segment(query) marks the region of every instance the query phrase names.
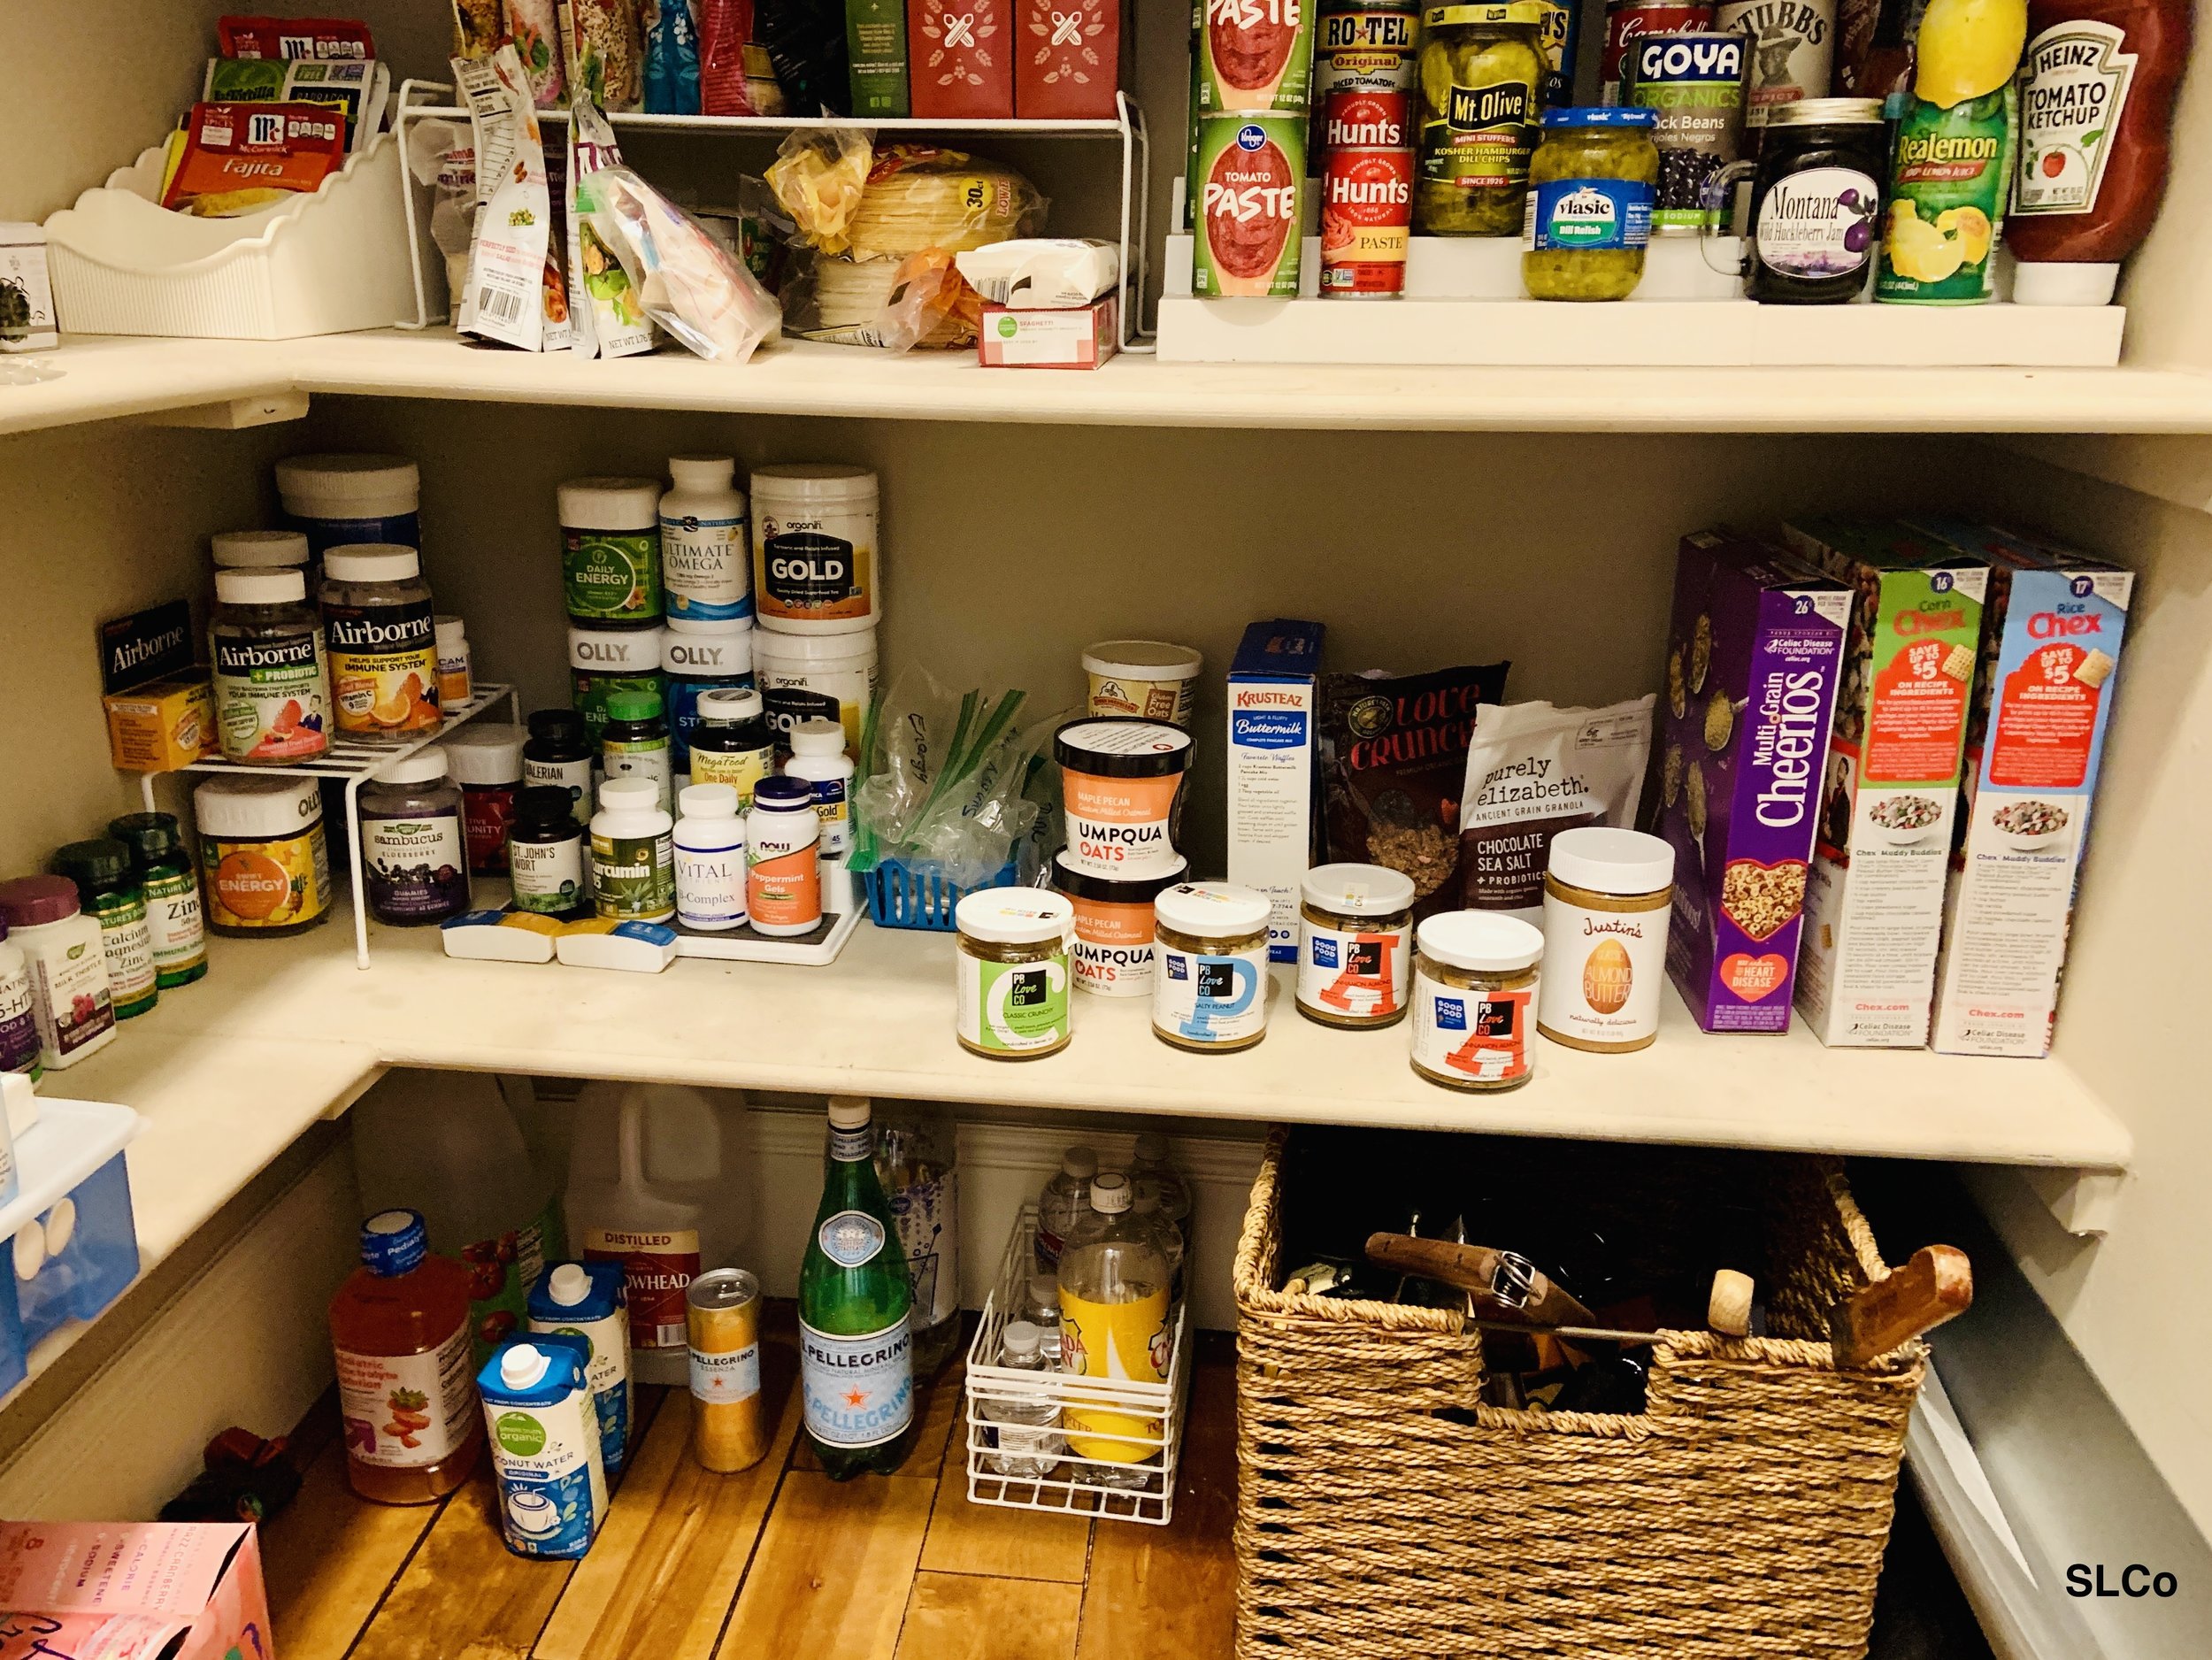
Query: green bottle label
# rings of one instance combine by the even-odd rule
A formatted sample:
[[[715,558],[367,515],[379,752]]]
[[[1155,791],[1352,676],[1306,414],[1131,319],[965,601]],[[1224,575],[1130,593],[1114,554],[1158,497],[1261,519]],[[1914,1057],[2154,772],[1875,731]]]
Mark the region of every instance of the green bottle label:
[[[626,533],[564,530],[564,593],[568,615],[579,621],[648,622],[664,614],[657,530]]]
[[[152,956],[159,985],[166,989],[196,978],[206,961],[204,932],[198,885],[189,870],[173,867],[150,871],[144,878],[143,888]]]
[[[660,920],[673,911],[673,839],[669,832],[641,837],[611,837],[595,832],[592,837],[593,875],[597,911],[602,918]]]
[[[536,1283],[548,1260],[559,1261],[567,1256],[557,1195],[549,1199],[534,1218],[517,1230],[467,1246],[458,1255],[470,1277],[472,1344],[475,1363],[480,1365],[501,1341],[524,1326],[528,1289]]]
[[[1020,1054],[1056,1048],[1069,1034],[1069,958],[1064,951],[1041,962],[1010,964],[982,960],[964,951],[958,957],[958,1034],[972,1046],[990,1052]]]
[[[607,700],[619,691],[649,692],[660,696],[664,691],[661,677],[657,672],[640,675],[619,675],[572,669],[572,705],[584,719],[587,741],[595,747],[600,744],[607,719]]]
[[[1943,304],[1980,304],[1993,296],[1993,254],[2000,238],[2013,165],[2016,123],[2016,91],[2010,81],[1997,89],[1945,108],[1909,97],[1898,127],[1892,170],[1892,188],[1876,293],[1879,301]]]

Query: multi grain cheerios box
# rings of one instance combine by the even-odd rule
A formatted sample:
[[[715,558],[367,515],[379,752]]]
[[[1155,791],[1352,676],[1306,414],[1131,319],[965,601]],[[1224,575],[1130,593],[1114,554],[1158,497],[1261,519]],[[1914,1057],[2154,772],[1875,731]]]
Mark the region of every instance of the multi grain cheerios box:
[[[1989,570],[1986,561],[1895,520],[1803,519],[1783,526],[1790,549],[1855,591],[1843,675],[1825,763],[1815,855],[1809,868],[1794,1004],[1820,1041],[1832,1047],[1920,1048],[1927,1042],[1944,895]]]
[[[2071,917],[2132,589],[2133,574],[2123,567],[2003,531],[1939,519],[1920,519],[1915,526],[1990,561],[1991,579],[1983,627],[1981,675],[1968,729],[1962,836],[1955,845],[1938,971],[1932,1047],[1947,1053],[2040,1057],[2051,1044]]]
[[[1851,601],[1849,589],[1768,542],[1724,530],[1692,534],[1680,543],[1663,691],[1658,830],[1676,849],[1676,872],[1668,948],[1669,972],[1698,1022],[1707,1032],[1782,1034],[1788,1028],[1809,866]]]

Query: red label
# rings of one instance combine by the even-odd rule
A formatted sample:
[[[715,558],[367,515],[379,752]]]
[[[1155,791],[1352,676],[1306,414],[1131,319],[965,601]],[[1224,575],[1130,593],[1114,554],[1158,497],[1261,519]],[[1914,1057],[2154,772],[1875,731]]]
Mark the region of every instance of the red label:
[[[1379,89],[1330,92],[1324,105],[1323,142],[1329,149],[1396,149],[1412,145],[1410,93]]]
[[[1601,79],[1609,86],[1622,81],[1624,61],[1632,43],[1639,35],[1710,29],[1717,8],[1710,4],[1663,4],[1612,8],[1607,12],[1605,42],[1601,56]]]
[[[1470,1031],[1466,1040],[1445,1056],[1445,1065],[1469,1075],[1500,1081],[1521,1077],[1529,1071],[1526,1046],[1532,988],[1509,991],[1494,991],[1469,1002]]]
[[[504,874],[508,869],[507,841],[513,818],[515,787],[465,788],[463,794],[463,821],[467,859],[471,871],[479,874]]]
[[[2073,643],[2055,643],[2035,649],[2005,680],[2000,690],[1998,713],[1990,745],[1988,782],[2001,788],[2080,788],[2085,783],[2096,725],[2101,688],[2077,678],[2087,651]]]
[[[584,1258],[587,1262],[619,1262],[624,1269],[632,1348],[641,1349],[680,1349],[687,1347],[687,1295],[688,1286],[700,1272],[701,1261],[697,1233],[685,1229],[655,1233],[587,1229]]]
[[[1949,779],[1954,773],[1967,688],[1962,680],[1942,671],[1953,646],[1942,638],[1928,638],[1905,646],[1875,675],[1863,776],[1870,782],[1911,781]]]
[[[1288,239],[1294,234],[1298,181],[1283,150],[1271,140],[1249,153],[1233,144],[1222,150],[1215,163],[1205,189],[1204,229],[1215,265],[1226,275],[1252,281],[1273,270],[1280,261]]]
[[[1239,4],[1239,0],[1208,0],[1206,25],[1213,67],[1223,81],[1243,91],[1262,91],[1271,88],[1284,75],[1301,33],[1298,6]]]
[[[1414,169],[1413,150],[1332,150],[1323,181],[1321,289],[1325,294],[1396,294],[1403,288]]]

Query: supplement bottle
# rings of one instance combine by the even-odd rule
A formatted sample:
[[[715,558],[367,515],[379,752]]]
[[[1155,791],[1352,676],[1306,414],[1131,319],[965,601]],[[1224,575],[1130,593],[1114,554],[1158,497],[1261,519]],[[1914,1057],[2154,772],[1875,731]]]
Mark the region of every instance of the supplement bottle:
[[[672,457],[668,465],[673,486],[661,496],[657,509],[666,615],[671,621],[750,621],[754,612],[746,496],[733,483],[734,461],[727,457],[687,456]]]
[[[115,1017],[124,1020],[150,1011],[157,1004],[158,990],[145,903],[127,846],[118,840],[104,838],[65,844],[55,853],[53,871],[74,882],[82,911],[99,923],[104,958]]]
[[[75,885],[66,878],[45,874],[0,883],[0,919],[6,923],[9,940],[22,952],[28,974],[42,1064],[51,1070],[69,1066],[111,1041],[115,1034],[115,1021],[99,923],[81,913]]]
[[[664,812],[672,803],[672,749],[658,694],[647,692],[620,692],[608,699],[607,721],[601,736],[602,769],[606,779],[642,778],[656,785],[657,803]]]
[[[551,787],[564,790],[580,823],[589,813],[587,804],[593,794],[593,774],[596,749],[587,734],[585,717],[572,710],[549,709],[534,711],[528,718],[528,736],[522,751],[522,780],[525,787]]]
[[[857,749],[861,730],[877,687],[879,658],[876,630],[872,626],[852,633],[810,634],[773,631],[764,623],[753,642],[756,674],[780,748],[787,749],[787,736],[800,720],[820,718],[836,720],[844,727],[848,749]]]
[[[653,480],[603,477],[572,480],[557,487],[557,504],[563,540],[563,592],[568,615],[576,625],[621,627],[649,627],[659,622],[664,611],[657,509],[662,489]]]
[[[757,613],[763,628],[788,633],[840,634],[872,628],[882,613],[882,568],[878,536],[878,483],[872,471],[836,463],[764,466],[753,473],[754,583]]]
[[[810,788],[803,780],[772,778],[762,780],[754,791],[752,809],[746,820],[747,912],[754,931],[772,936],[794,937],[813,932],[823,919],[818,854],[820,824],[814,811]]]
[[[465,619],[457,616],[438,615],[434,619],[441,708],[447,712],[458,711],[472,700],[473,693],[472,651],[466,637]]]
[[[591,822],[592,884],[597,916],[616,920],[666,921],[674,915],[672,819],[660,804],[662,787],[647,778],[611,778],[600,787],[599,807]]]
[[[528,785],[517,793],[514,820],[509,831],[508,858],[511,898],[516,910],[564,917],[581,914],[587,906],[586,864],[582,833],[573,816],[573,804],[565,790],[549,785]]]
[[[290,457],[275,464],[275,478],[285,514],[304,535],[316,556],[347,544],[388,543],[412,549],[420,547],[419,514],[419,479],[417,464],[402,457],[360,454],[322,454]]]
[[[332,903],[332,880],[317,780],[311,778],[212,778],[194,791],[208,930],[220,935],[270,937],[296,934],[324,921]]]
[[[425,1219],[412,1210],[391,1210],[371,1216],[360,1230],[361,1265],[345,1280],[329,1304],[328,1321],[334,1354],[349,1479],[357,1493],[377,1502],[430,1503],[459,1487],[473,1470],[481,1448],[481,1418],[472,1377],[470,1273],[459,1262],[428,1253]]]
[[[147,907],[148,923],[157,984],[165,991],[204,978],[208,969],[200,887],[176,817],[163,811],[124,815],[109,822],[108,833],[130,849]]]
[[[595,626],[588,627],[572,626],[568,632],[572,707],[584,718],[588,740],[595,747],[604,725],[606,699],[618,691],[647,691],[657,694],[663,690],[661,672],[665,630],[657,627],[622,629]]]
[[[433,600],[415,549],[404,547],[350,544],[332,549],[325,557],[320,597],[337,730],[349,734],[386,736],[434,731],[441,726]]]
[[[678,923],[684,927],[704,932],[726,932],[746,922],[745,830],[735,790],[725,783],[687,787],[680,796],[682,817],[676,821],[672,834],[675,896]]]
[[[225,570],[280,571],[288,569],[306,572],[310,565],[310,549],[306,535],[296,530],[247,530],[217,533],[211,540],[211,558],[219,574]]]
[[[699,723],[699,698],[711,691],[749,688],[756,685],[753,655],[754,629],[749,620],[720,622],[687,621],[671,619],[663,642],[663,672],[674,764],[679,774],[689,771],[689,742]]]
[[[409,926],[441,923],[468,910],[471,892],[460,790],[449,778],[449,757],[442,746],[434,745],[385,763],[361,788],[357,795],[362,864],[371,915],[388,926]]]
[[[773,771],[774,743],[764,711],[763,696],[750,688],[710,691],[701,697],[698,707],[700,723],[690,737],[690,777],[694,784],[718,783],[730,785],[737,793],[741,811],[750,811],[756,787]]]
[[[784,776],[808,781],[820,824],[820,852],[826,857],[842,856],[849,850],[852,840],[850,788],[856,767],[846,751],[846,736],[841,723],[827,719],[805,719],[795,724],[789,734],[791,757],[784,768]]]
[[[474,722],[442,741],[451,774],[461,788],[463,825],[471,872],[480,875],[507,874],[506,840],[514,812],[515,796],[523,781],[524,729],[511,725]]]
[[[300,570],[219,570],[214,581],[217,602],[210,628],[216,731],[224,758],[247,765],[284,765],[317,758],[328,751],[331,697],[319,614],[307,604],[305,580]]]
[[[35,1081],[43,1073],[40,1040],[27,959],[20,947],[7,939],[7,922],[0,918],[0,1072],[27,1073]]]

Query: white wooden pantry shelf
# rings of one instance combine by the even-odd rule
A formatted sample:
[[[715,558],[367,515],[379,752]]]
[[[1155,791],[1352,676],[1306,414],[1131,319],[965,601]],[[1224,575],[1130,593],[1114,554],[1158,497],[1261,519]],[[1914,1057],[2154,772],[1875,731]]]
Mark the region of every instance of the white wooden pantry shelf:
[[[1095,372],[981,370],[966,353],[905,355],[780,341],[741,368],[718,366],[672,353],[609,362],[470,349],[448,332],[389,330],[276,342],[73,338],[38,358],[66,373],[43,384],[0,387],[0,434],[127,417],[227,427],[297,417],[303,395],[336,394],[543,404],[778,414],[1141,426],[1532,431],[2212,433],[2212,375],[2150,368],[2065,369],[1384,367],[1165,364],[1127,354]]]

